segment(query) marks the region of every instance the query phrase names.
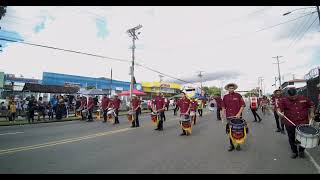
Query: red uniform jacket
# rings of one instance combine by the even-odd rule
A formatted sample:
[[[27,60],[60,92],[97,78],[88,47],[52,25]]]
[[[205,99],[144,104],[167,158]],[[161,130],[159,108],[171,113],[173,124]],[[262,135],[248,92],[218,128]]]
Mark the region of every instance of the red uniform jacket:
[[[115,109],[119,109],[120,108],[121,100],[117,98],[115,98],[112,102],[113,108]]]
[[[134,110],[138,109],[137,108],[141,103],[139,99],[133,99],[131,102]]]
[[[236,115],[239,111],[241,107],[245,107],[245,103],[242,97],[239,93],[229,93],[223,97],[222,106],[226,111],[226,117],[229,117],[236,116]]]
[[[89,97],[88,104],[88,110],[92,110],[94,106],[94,101],[92,97]]]
[[[182,98],[177,102],[177,106],[178,105],[180,109],[180,113],[182,114],[186,114],[190,106],[190,102],[191,103],[189,99],[187,98]]]
[[[164,108],[166,103],[165,102],[165,98],[164,98],[160,96],[156,96],[153,100],[153,105],[157,106],[156,107],[156,111],[157,111]],[[163,111],[165,110],[161,110],[161,112]]]
[[[105,110],[109,107],[107,106],[111,106],[109,105],[110,103],[110,99],[108,97],[104,96],[102,99],[101,106],[103,110]]]
[[[307,124],[309,123],[308,116],[308,109],[315,106],[314,105],[314,104],[310,99],[303,96],[298,95],[296,99],[295,100],[291,100],[287,97],[283,98],[282,99],[279,104],[279,108],[280,108],[283,113],[284,111],[285,116],[295,124],[297,125],[302,124]],[[292,124],[284,118],[283,119],[284,123],[287,125],[292,126]]]

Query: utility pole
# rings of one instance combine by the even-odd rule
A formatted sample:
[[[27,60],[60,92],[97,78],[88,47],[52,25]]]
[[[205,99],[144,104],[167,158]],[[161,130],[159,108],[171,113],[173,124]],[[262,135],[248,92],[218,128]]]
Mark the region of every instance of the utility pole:
[[[279,58],[283,57],[281,56],[275,56],[277,57],[273,57],[271,58],[276,58],[277,60],[277,62],[272,64],[277,64],[278,66],[278,74],[279,84],[279,88],[281,88],[281,84],[282,86],[281,81],[281,77],[280,68],[280,64],[282,64],[283,62],[280,63],[279,60]]]
[[[201,87],[201,91],[203,87],[202,86],[202,80],[203,74],[201,73],[205,71],[199,71],[196,73],[200,73],[197,75],[200,77]]]
[[[258,81],[259,91],[259,97],[263,96],[262,95],[262,85],[263,77],[258,77]]]
[[[161,92],[161,87],[162,79],[164,76],[160,74],[159,73],[160,83],[159,91]]]
[[[110,82],[110,98],[112,94],[112,76],[113,76],[112,72],[112,68],[111,67],[110,77],[111,75]]]
[[[128,30],[127,29],[127,33],[128,33],[131,38],[132,36],[132,62],[130,70],[131,70],[131,75],[130,92],[130,100],[132,100],[132,97],[134,85],[133,83],[134,79],[134,68],[135,52],[135,40],[138,40],[138,38],[136,34],[136,31],[141,28],[142,28],[142,25],[139,25],[135,27]],[[138,32],[138,36],[140,33],[141,32]]]
[[[319,22],[319,26],[320,24],[320,13],[319,6],[316,6],[318,14]]]

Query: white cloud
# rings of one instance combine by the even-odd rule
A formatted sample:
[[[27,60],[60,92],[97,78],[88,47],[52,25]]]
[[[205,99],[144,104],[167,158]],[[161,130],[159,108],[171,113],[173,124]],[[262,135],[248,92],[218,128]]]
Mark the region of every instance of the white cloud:
[[[27,25],[4,23],[9,28],[32,35],[26,40],[36,43],[92,53],[125,59],[131,59],[131,40],[125,32],[130,28],[139,24],[143,25],[137,44],[136,57],[137,62],[146,64],[160,71],[182,79],[196,76],[196,72],[200,70],[210,73],[231,71],[243,74],[237,78],[229,80],[239,84],[239,88],[243,90],[254,88],[258,85],[258,76],[263,76],[267,92],[272,92],[273,88],[274,78],[278,74],[272,56],[283,55],[282,60],[287,61],[280,66],[283,74],[295,73],[297,78],[301,78],[311,67],[310,63],[316,50],[319,46],[320,34],[313,31],[306,35],[301,41],[288,51],[286,51],[291,39],[279,38],[279,34],[285,34],[292,29],[293,24],[284,25],[257,33],[253,33],[260,28],[276,24],[297,17],[294,13],[290,16],[282,17],[283,13],[293,8],[291,7],[22,7],[11,7],[9,13],[19,17],[23,17],[34,20]],[[42,48],[16,44],[12,44],[0,54],[1,67],[7,72],[17,73],[41,78],[42,71],[49,71],[89,76],[107,76],[112,66],[114,79],[129,80],[129,64],[110,61],[103,59]],[[151,81],[159,79],[158,74],[137,66],[135,71],[137,80]],[[107,23],[108,35],[105,39],[97,38],[96,18],[105,19]],[[34,25],[39,22],[40,15],[51,17],[52,21],[48,21],[44,29],[35,35],[32,31]],[[220,86],[222,82],[211,80],[203,84]]]

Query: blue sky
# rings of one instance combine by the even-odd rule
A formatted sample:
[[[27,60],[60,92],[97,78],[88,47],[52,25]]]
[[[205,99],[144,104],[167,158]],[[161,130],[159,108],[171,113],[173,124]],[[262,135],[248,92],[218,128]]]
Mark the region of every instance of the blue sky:
[[[26,41],[112,57],[131,60],[131,40],[126,31],[139,24],[143,25],[136,46],[136,61],[147,65],[162,72],[187,80],[197,80],[196,71],[203,70],[207,81],[203,84],[220,86],[222,81],[239,83],[239,88],[246,90],[257,86],[257,77],[264,76],[266,89],[272,93],[274,78],[277,74],[277,69],[274,65],[272,57],[280,55],[285,63],[281,65],[281,70],[287,79],[292,77],[293,72],[297,77],[302,77],[311,67],[319,65],[319,44],[320,38],[318,21],[293,47],[287,48],[293,39],[292,34],[299,27],[312,21],[317,16],[303,18],[299,20],[256,33],[257,30],[287,21],[300,16],[307,11],[286,16],[281,15],[286,12],[300,7],[258,7],[252,6],[244,7],[151,7],[147,6],[123,7],[66,7],[62,6],[58,7],[8,7],[8,16],[3,18],[0,22],[0,26],[5,30],[13,32]],[[113,76],[120,80],[128,80],[129,64],[53,50],[10,43],[13,46],[7,46],[0,55],[2,67],[6,72],[23,74],[28,77],[41,77],[43,71],[47,71],[95,77],[109,76],[108,72],[113,68]],[[159,79],[158,74],[136,66],[136,80],[154,81]],[[17,69],[16,64],[22,57],[28,59],[34,70]],[[171,78],[163,78],[167,81],[173,80]],[[247,68],[251,65],[255,65],[255,68]]]

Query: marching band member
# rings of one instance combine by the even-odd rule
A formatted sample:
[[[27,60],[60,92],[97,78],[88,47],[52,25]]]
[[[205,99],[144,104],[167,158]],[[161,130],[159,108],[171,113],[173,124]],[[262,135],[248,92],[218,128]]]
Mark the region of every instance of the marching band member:
[[[191,102],[190,106],[191,104],[190,112],[194,112],[194,119],[192,119],[195,126],[196,122],[196,115],[198,104],[198,102],[194,99],[196,98],[192,97],[191,98],[190,104]]]
[[[133,121],[132,119],[132,127],[131,125],[132,129],[134,127],[139,127],[139,113],[138,109],[140,106],[141,102],[137,97],[137,96],[133,94],[132,96],[133,98],[130,103],[130,109],[133,109],[134,114],[135,112],[135,117]]]
[[[93,117],[92,112],[93,114],[94,101],[92,97],[89,97],[88,102],[88,106],[87,107],[88,113],[89,113],[87,122],[92,122],[93,121]]]
[[[276,122],[277,129],[276,132],[282,132],[280,133],[284,134],[284,124],[280,121],[279,123],[279,117],[276,111],[278,106],[280,102],[283,97],[282,94],[282,90],[280,89],[278,89],[273,92],[272,100],[272,104],[274,107],[274,115]],[[280,127],[280,123],[281,125],[281,130]]]
[[[156,97],[153,100],[153,110],[154,108],[156,113],[159,113],[160,117],[160,120],[159,120],[157,128],[154,130],[157,130],[162,131],[163,129],[163,120],[165,119],[165,115],[164,113],[166,104],[165,102],[165,98],[160,94],[162,93],[158,92]]]
[[[179,106],[180,110],[180,116],[184,115],[185,114],[189,114],[190,110],[190,107],[191,103],[189,99],[187,98],[185,93],[184,92],[180,93],[182,94],[182,98],[178,101],[177,105]],[[186,135],[185,129],[184,131],[182,128],[183,133],[182,131],[182,134],[179,135],[182,136]]]
[[[84,96],[82,96],[80,108],[79,108],[81,112],[81,114],[82,120],[86,120],[86,117],[84,117],[82,111],[86,109],[87,107],[87,98]]]
[[[261,108],[263,115],[266,115],[267,108],[269,104],[269,99],[265,96],[263,96],[261,100],[261,104],[260,102]]]
[[[113,98],[112,104],[114,111],[116,115],[115,117],[115,121],[114,124],[119,124],[119,118],[118,120],[120,105],[121,105],[121,101],[118,97],[118,95],[114,95],[114,100]]]
[[[242,118],[242,113],[244,109],[245,105],[245,103],[242,97],[239,93],[234,92],[237,88],[238,86],[237,85],[233,83],[230,83],[225,86],[225,89],[229,91],[229,94],[224,95],[222,103],[222,106],[221,117],[224,118],[226,117],[228,122],[226,126],[226,130],[227,132],[231,130],[229,127],[229,122],[230,118],[234,117],[239,119]],[[228,150],[229,151],[233,151],[235,148],[231,139],[230,137],[230,146]],[[236,150],[240,151],[241,149],[239,144],[236,148]]]
[[[297,95],[297,92],[295,88],[292,88],[288,89],[288,97],[283,98],[280,102],[278,107],[277,108],[277,112],[283,112],[278,116],[282,117],[284,115],[296,125],[305,124],[309,124],[309,118],[313,119],[314,118],[314,114],[315,106],[313,102],[310,99],[300,95]],[[295,132],[296,126],[290,123],[284,118],[283,119],[287,132],[292,152],[291,158],[295,159],[299,156],[299,157],[304,158],[305,156],[303,147],[299,146],[299,153],[298,155],[298,150],[296,145],[295,142]],[[308,113],[309,108],[310,109],[310,113],[308,115]]]
[[[104,95],[101,102],[101,107],[103,111],[103,116],[104,120],[103,121],[104,123],[107,122],[107,116],[108,108],[109,108],[111,103],[109,98],[105,95]]]
[[[217,119],[220,120],[221,120],[221,116],[220,112],[222,108],[222,100],[220,96],[215,95],[213,98],[216,100],[217,108]]]
[[[260,123],[262,119],[261,118],[257,112],[257,110],[259,106],[259,101],[256,96],[255,94],[252,94],[250,98],[250,107],[251,111],[254,116],[254,119],[256,119],[252,122],[258,122],[257,120],[257,116],[259,120]]]

